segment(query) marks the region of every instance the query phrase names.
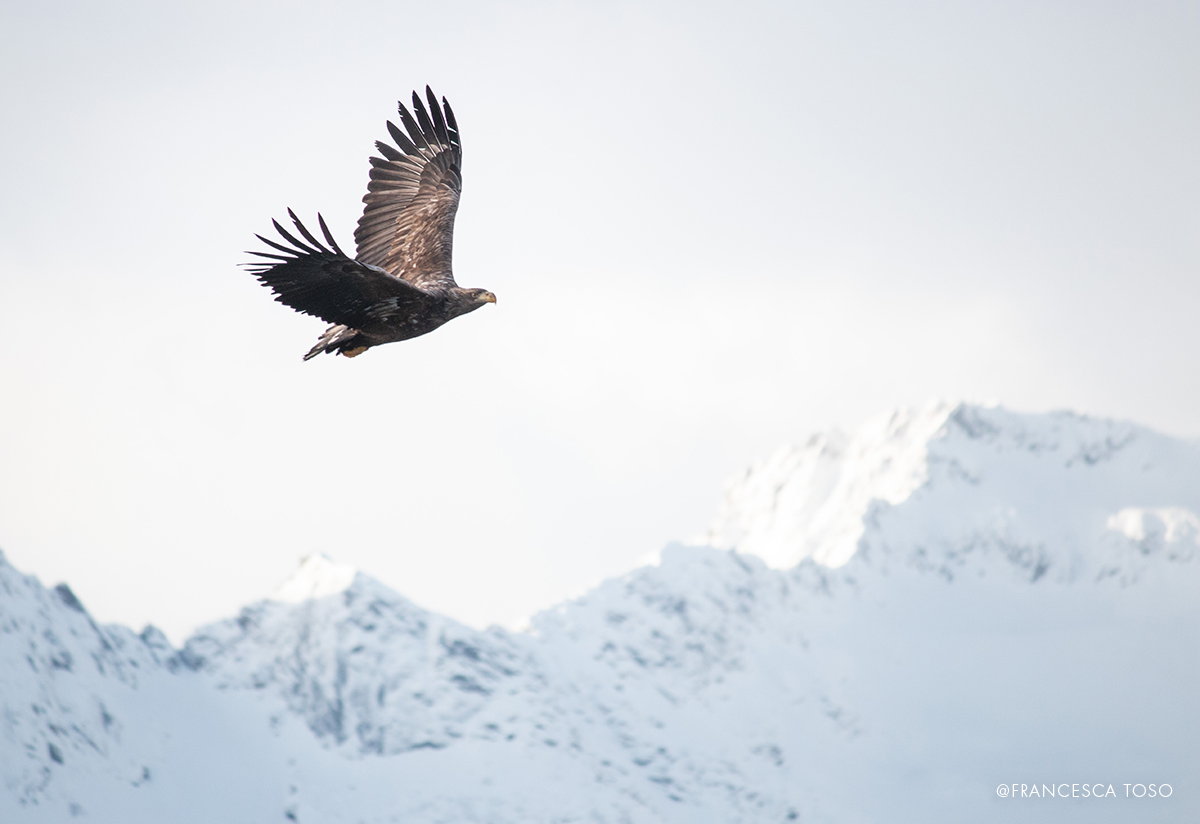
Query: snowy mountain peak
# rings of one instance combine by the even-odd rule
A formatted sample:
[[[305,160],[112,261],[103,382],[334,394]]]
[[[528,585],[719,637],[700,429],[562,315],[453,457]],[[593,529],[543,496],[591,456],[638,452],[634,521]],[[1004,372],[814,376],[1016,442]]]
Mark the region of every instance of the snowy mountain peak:
[[[1022,414],[996,406],[935,402],[920,410],[896,410],[847,435],[835,430],[815,435],[802,445],[785,447],[730,482],[716,520],[698,541],[759,556],[775,568],[788,568],[807,558],[828,566],[839,567],[857,553],[876,547],[951,576],[967,557],[1004,556],[1032,581],[1052,570],[1063,581],[1081,576],[1135,578],[1150,544],[1177,544],[1188,555],[1200,506],[1200,447],[1126,422],[1085,417],[1074,413]]]
[[[352,566],[335,563],[324,555],[318,553],[304,556],[297,571],[281,585],[271,597],[271,600],[286,603],[297,603],[343,592],[353,584],[358,572]]]
[[[863,517],[872,501],[899,504],[928,481],[928,444],[945,431],[949,418],[968,407],[937,400],[919,410],[898,409],[874,420],[849,436],[836,428],[812,435],[803,445],[789,445],[753,465],[728,484],[716,521],[692,542],[756,554],[776,568],[787,568],[808,557],[827,566],[840,566],[854,554],[864,529]]]

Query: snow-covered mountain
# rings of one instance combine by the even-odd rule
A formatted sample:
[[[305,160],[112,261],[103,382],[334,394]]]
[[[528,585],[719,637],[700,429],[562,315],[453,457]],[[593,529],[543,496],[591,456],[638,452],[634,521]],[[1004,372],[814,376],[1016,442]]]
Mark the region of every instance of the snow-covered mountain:
[[[532,619],[525,632],[477,631],[420,608],[361,572],[312,556],[273,596],[197,633],[177,651],[156,631],[97,626],[64,584],[50,590],[0,560],[1,821],[565,822],[1184,821],[1200,816],[1200,611],[1200,447],[1132,425],[1068,414],[1026,415],[980,406],[935,404],[917,412],[898,412],[849,436],[828,432],[781,451],[732,482],[716,522],[693,547],[669,546],[658,560]],[[1134,797],[1139,788],[1166,783],[1171,795]],[[1016,783],[1018,797],[999,797],[997,787]]]
[[[812,436],[803,446],[786,446],[730,483],[717,520],[696,542],[756,554],[776,568],[790,568],[807,557],[835,568],[875,548],[903,553],[908,561],[936,566],[948,577],[974,554],[1001,554],[1034,580],[1049,573],[1064,581],[1098,575],[1137,576],[1149,554],[1190,552],[1200,528],[1200,476],[1197,471],[1200,448],[1129,423],[1092,419],[1068,412],[1027,416],[998,408],[935,403],[920,411],[899,410],[848,436],[834,430]],[[1131,539],[1142,551],[1132,556],[1125,552]]]

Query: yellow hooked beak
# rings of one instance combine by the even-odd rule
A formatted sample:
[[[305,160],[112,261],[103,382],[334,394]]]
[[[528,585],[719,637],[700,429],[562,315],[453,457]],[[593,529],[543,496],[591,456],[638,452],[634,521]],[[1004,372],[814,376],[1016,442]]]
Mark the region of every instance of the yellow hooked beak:
[[[496,297],[492,292],[487,292],[483,297],[483,301],[495,304],[497,301]]]

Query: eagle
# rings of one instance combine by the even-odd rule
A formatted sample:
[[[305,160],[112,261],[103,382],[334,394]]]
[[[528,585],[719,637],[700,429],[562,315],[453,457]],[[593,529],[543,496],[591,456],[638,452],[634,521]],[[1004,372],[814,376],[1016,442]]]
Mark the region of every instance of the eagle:
[[[363,199],[365,207],[354,235],[357,253],[352,258],[339,248],[320,213],[317,217],[324,244],[309,231],[289,207],[288,212],[299,239],[275,220],[271,220],[283,242],[255,236],[274,251],[248,251],[260,259],[245,265],[254,276],[276,294],[276,300],[300,312],[315,316],[331,324],[303,360],[328,352],[354,358],[371,347],[427,334],[450,320],[497,300],[487,289],[458,287],[451,267],[453,228],[462,186],[462,150],[457,121],[445,97],[439,101],[427,85],[428,109],[414,90],[411,113],[401,101],[397,106],[403,130],[388,120],[386,127],[396,146],[379,140],[375,144],[382,157],[371,157],[368,190]]]

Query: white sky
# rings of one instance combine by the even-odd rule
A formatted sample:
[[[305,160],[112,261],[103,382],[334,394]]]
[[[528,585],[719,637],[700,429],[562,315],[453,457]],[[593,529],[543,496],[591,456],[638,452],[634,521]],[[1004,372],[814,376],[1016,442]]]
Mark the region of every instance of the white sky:
[[[312,550],[360,567],[417,601],[475,625],[512,621],[631,565],[667,541],[693,535],[712,518],[725,477],[782,442],[936,396],[993,399],[1026,411],[1062,408],[1133,419],[1182,436],[1200,437],[1200,10],[1196,3],[397,3],[239,3],[43,3],[0,6],[0,544],[15,565],[51,583],[65,578],[100,620],[160,624],[174,639],[267,593]],[[493,289],[500,301],[425,337],[357,357],[300,360],[325,325],[282,307],[237,264],[288,205],[308,219],[319,209],[349,248],[373,148],[397,99],[428,83],[451,100],[463,132],[465,187],[454,246],[459,283]]]

